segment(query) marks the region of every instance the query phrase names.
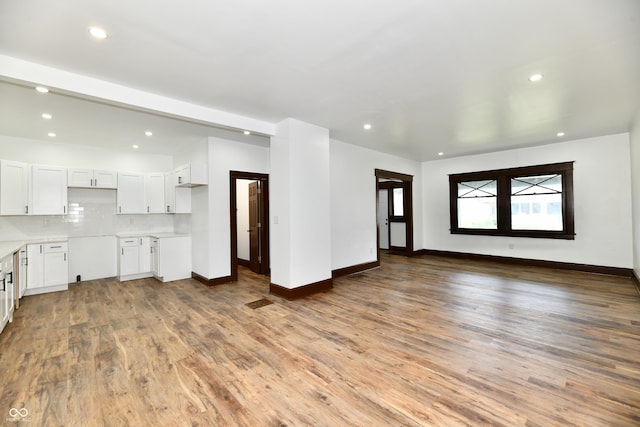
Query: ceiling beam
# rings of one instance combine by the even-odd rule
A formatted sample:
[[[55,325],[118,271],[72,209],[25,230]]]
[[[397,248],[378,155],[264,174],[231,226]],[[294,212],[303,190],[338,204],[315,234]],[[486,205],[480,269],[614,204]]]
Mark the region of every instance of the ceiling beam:
[[[94,78],[23,60],[0,54],[0,78],[36,85],[42,85],[54,91],[86,99],[91,99],[103,102],[190,121],[228,129],[247,130],[255,134],[270,136],[274,135],[276,126],[275,124],[183,101]]]

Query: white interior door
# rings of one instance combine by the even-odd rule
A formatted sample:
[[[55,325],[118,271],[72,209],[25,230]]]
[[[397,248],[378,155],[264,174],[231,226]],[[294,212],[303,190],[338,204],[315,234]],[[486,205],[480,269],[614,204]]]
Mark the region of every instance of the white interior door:
[[[389,249],[389,221],[388,217],[389,213],[388,196],[388,189],[380,189],[378,197],[378,225],[380,233],[380,249]]]

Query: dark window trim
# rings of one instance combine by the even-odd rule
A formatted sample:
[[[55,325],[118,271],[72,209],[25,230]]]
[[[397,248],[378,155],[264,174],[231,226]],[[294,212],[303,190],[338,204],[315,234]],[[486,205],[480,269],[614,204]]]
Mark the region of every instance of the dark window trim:
[[[460,234],[523,237],[565,239],[571,240],[575,239],[573,188],[573,162],[568,162],[513,168],[492,170],[449,175],[450,197],[450,234]],[[562,200],[563,218],[563,231],[528,230],[511,230],[511,178],[540,175],[545,174],[561,174],[563,186]],[[457,184],[462,181],[497,180],[497,229],[471,229],[458,227],[457,208],[458,203]]]

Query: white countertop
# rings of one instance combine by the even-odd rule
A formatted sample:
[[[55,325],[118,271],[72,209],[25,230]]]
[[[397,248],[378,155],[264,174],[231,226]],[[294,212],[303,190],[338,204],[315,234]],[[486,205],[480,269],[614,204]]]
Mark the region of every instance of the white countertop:
[[[0,241],[0,258],[4,258],[4,257],[13,253],[19,250],[23,246],[27,244],[36,243],[48,243],[61,242],[68,241],[68,237],[64,236],[55,236],[53,237],[47,237],[35,239],[30,239],[10,241]]]
[[[0,241],[0,259],[19,250],[23,246],[29,244],[64,242],[70,239],[68,236],[49,236],[51,237],[34,238],[10,241]],[[114,236],[117,238],[147,237],[158,238],[190,237],[190,234],[185,234],[170,232],[138,232],[136,233],[119,233]],[[83,236],[75,236],[70,238],[80,238]],[[106,237],[104,236],[89,236],[92,237]]]
[[[188,237],[191,235],[171,232],[139,232],[137,233],[118,233],[115,237],[122,238],[147,237],[160,238]]]

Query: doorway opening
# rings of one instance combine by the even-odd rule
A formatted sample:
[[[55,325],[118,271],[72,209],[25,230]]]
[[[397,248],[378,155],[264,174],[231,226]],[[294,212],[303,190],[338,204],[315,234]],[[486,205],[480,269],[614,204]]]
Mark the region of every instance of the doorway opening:
[[[255,273],[263,275],[270,275],[269,236],[269,183],[267,174],[234,171],[230,171],[230,221],[231,243],[231,280],[238,281],[238,265],[245,266]]]
[[[380,251],[384,250],[394,254],[401,254],[407,256],[413,256],[413,223],[412,186],[413,176],[399,173],[375,169],[376,183],[377,229],[378,261],[380,260]]]

